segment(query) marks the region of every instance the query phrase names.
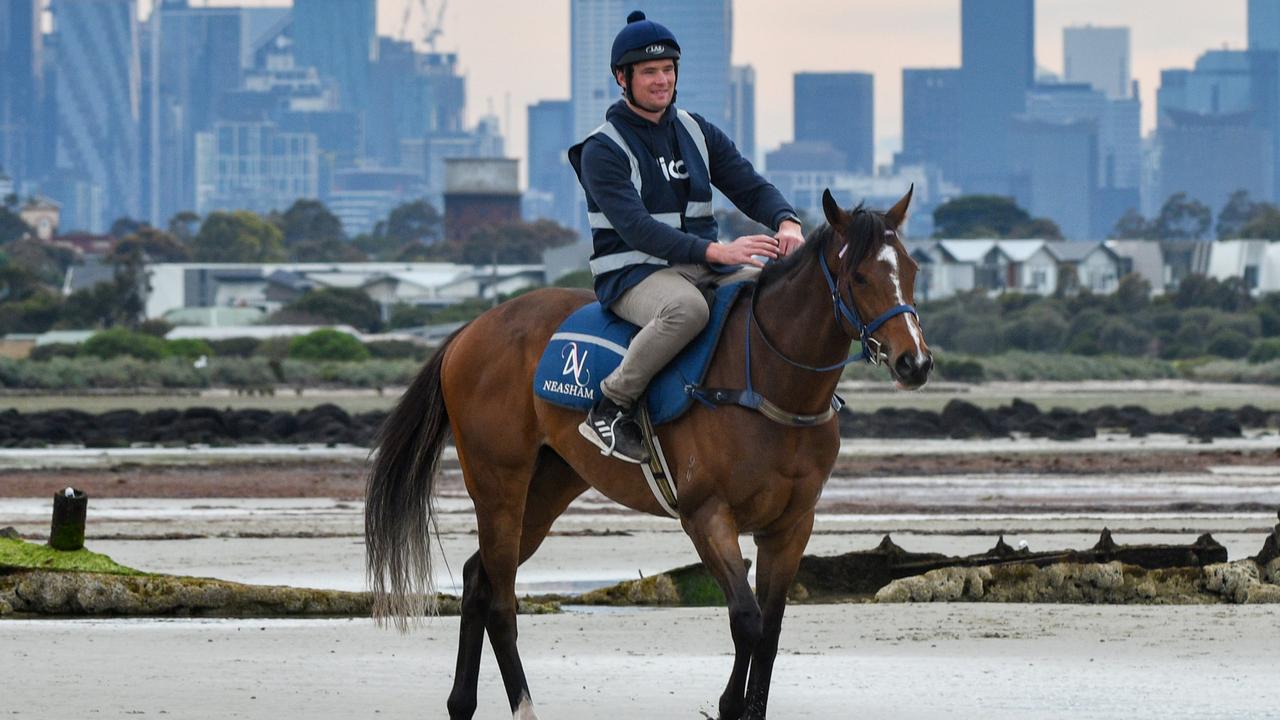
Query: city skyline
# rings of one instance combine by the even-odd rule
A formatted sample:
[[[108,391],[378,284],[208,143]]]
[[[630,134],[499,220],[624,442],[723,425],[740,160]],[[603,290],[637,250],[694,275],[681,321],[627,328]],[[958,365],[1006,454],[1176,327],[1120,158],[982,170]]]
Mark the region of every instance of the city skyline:
[[[770,0],[734,0],[733,65],[753,65],[757,75],[756,143],[760,155],[792,139],[792,76],[797,72],[854,71],[876,75],[875,112],[877,163],[887,162],[891,155],[890,141],[900,140],[902,124],[902,68],[957,67],[960,62],[960,0],[857,0],[808,0],[788,6],[784,17]],[[569,1],[524,3],[508,0],[471,0],[447,5],[437,49],[456,52],[468,82],[468,124],[491,112],[500,118],[510,155],[523,158],[526,145],[526,107],[543,99],[569,99]],[[1222,48],[1243,49],[1247,41],[1246,0],[1231,0],[1206,13],[1204,0],[1129,0],[1122,4],[1099,0],[1038,0],[1036,7],[1036,66],[1061,74],[1064,26],[1129,26],[1132,40],[1132,78],[1140,83],[1144,136],[1155,126],[1155,95],[1162,68],[1190,67],[1203,51]],[[405,8],[412,0],[378,0],[377,33],[398,36]],[[278,6],[291,4],[284,0],[210,0],[209,5]],[[423,20],[417,12],[410,15],[415,37]],[[152,0],[138,0],[141,15],[149,13]],[[499,44],[485,44],[481,38],[501,36]],[[643,0],[632,0],[627,7],[645,7]],[[842,57],[831,48],[851,47]],[[532,61],[545,56],[549,63]]]

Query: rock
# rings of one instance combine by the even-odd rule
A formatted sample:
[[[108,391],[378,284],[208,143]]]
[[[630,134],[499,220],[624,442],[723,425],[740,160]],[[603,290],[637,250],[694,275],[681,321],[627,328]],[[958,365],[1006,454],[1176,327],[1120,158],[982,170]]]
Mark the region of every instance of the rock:
[[[1059,563],[1040,568],[1030,565],[1007,565],[976,568],[948,568],[894,581],[876,593],[876,602],[973,601],[998,602],[1145,604],[1201,604],[1225,602],[1280,602],[1280,587],[1249,581],[1247,568],[1234,568],[1225,564],[1203,568],[1185,567],[1149,570],[1116,562],[1108,563]]]
[[[1007,433],[995,423],[989,415],[978,406],[962,400],[953,399],[942,409],[941,422],[951,438],[977,438],[1006,437]]]
[[[11,526],[0,528],[0,538],[3,538],[15,540],[21,539],[17,529]]]
[[[1229,602],[1240,604],[1280,603],[1280,586],[1262,582],[1262,572],[1252,560],[1242,560],[1236,562],[1211,565],[1204,568],[1205,588],[1209,591],[1219,595]],[[1266,571],[1271,573],[1271,564]]]
[[[944,602],[965,600],[970,601],[982,599],[985,593],[985,586],[992,576],[990,567],[967,568],[963,567],[952,567],[931,571],[923,575],[896,580],[877,592],[875,598],[876,602]]]
[[[1276,558],[1268,563],[1262,574],[1265,582],[1277,585],[1280,585],[1280,558]]]

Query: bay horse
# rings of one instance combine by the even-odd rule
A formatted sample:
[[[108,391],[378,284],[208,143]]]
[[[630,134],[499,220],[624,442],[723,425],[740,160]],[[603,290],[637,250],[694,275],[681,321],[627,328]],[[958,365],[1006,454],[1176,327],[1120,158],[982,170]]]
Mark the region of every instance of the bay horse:
[[[635,465],[604,456],[577,432],[582,415],[534,397],[533,378],[541,353],[563,319],[594,298],[588,291],[543,288],[496,306],[453,334],[418,374],[381,427],[368,477],[365,525],[367,574],[375,596],[374,617],[404,630],[435,603],[429,535],[433,521],[433,484],[441,451],[452,434],[466,487],[475,505],[480,549],[465,562],[456,673],[447,707],[451,719],[473,717],[484,634],[487,630],[514,718],[536,718],[517,647],[516,568],[535,552],[569,503],[590,487],[632,510],[667,517]],[[685,415],[656,429],[677,483],[679,518],[699,557],[725,594],[735,655],[728,684],[718,702],[721,720],[764,718],[786,599],[814,524],[815,507],[839,451],[838,422],[832,417],[807,427],[787,426],[741,406],[707,407],[697,403]],[[802,247],[763,270],[752,299],[740,298],[732,309],[706,375],[706,387],[742,388],[749,366],[755,390],[790,413],[819,415],[830,407],[850,341],[862,339],[870,360],[884,360],[899,387],[914,389],[926,383],[933,362],[912,306],[916,266],[897,236],[911,199],[911,190],[888,212],[840,209],[828,190],[822,200],[827,223],[811,233]],[[753,594],[738,537],[751,532],[757,547],[756,588]],[[860,318],[877,318],[867,337],[860,337]]]

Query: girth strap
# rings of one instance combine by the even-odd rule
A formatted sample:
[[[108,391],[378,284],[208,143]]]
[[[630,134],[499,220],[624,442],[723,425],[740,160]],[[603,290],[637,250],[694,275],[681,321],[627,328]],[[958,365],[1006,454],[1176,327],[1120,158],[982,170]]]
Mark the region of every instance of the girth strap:
[[[842,398],[833,394],[830,405],[823,413],[805,415],[788,412],[753,390],[745,389],[709,388],[689,384],[685,391],[695,399],[709,406],[737,405],[757,411],[770,420],[791,427],[813,427],[829,421],[845,404]]]

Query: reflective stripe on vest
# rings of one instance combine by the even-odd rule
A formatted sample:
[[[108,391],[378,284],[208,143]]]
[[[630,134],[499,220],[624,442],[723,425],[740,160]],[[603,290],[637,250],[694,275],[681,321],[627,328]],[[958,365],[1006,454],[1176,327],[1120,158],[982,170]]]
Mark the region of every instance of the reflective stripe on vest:
[[[702,217],[713,217],[712,204],[710,201],[700,201],[698,202],[688,202],[686,205],[685,217],[689,218]]]
[[[677,117],[693,139],[703,162],[704,167],[710,176],[710,162],[708,149],[704,133],[694,117],[687,112],[677,108]]]
[[[627,251],[629,252],[616,253],[600,257],[589,262],[590,269],[593,275],[600,275],[619,270],[628,266],[642,264],[669,265],[667,260],[638,251]]]
[[[630,163],[630,179],[637,193],[641,195],[642,183],[639,165],[637,159],[621,134],[611,122],[606,121],[591,134],[604,134],[625,153]]]
[[[588,212],[589,225],[593,229],[614,229],[612,224],[603,212]],[[681,217],[680,213],[654,213],[649,216],[662,223],[677,229],[681,228]]]

